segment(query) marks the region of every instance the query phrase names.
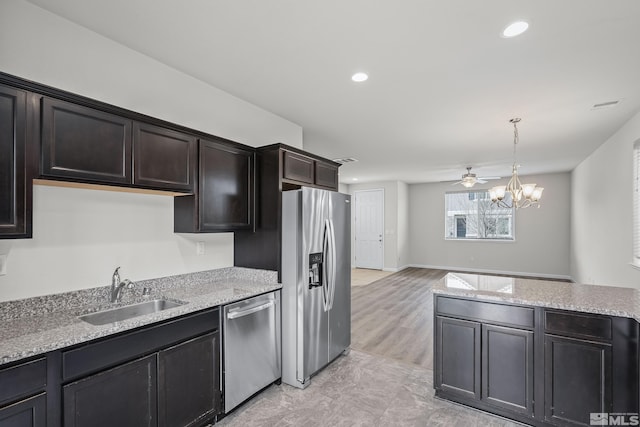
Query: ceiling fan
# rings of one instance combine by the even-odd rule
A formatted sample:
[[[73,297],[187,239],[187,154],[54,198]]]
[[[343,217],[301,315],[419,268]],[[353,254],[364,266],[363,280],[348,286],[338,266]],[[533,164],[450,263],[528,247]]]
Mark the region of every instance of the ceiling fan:
[[[501,177],[497,176],[481,177],[477,177],[476,174],[472,173],[471,172],[472,167],[467,167],[467,173],[462,175],[462,179],[460,181],[456,182],[452,185],[462,184],[464,187],[469,188],[473,187],[477,183],[483,184],[490,180],[500,179]]]

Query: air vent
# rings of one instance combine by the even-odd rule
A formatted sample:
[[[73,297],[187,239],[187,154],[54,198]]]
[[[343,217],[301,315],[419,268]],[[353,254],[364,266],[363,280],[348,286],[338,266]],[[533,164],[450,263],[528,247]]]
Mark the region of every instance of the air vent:
[[[620,100],[614,100],[616,101],[611,101],[594,104],[592,107],[592,110],[601,109],[613,108],[619,104]]]
[[[354,158],[338,158],[332,160],[337,163],[344,164],[348,163],[357,162],[358,160]]]

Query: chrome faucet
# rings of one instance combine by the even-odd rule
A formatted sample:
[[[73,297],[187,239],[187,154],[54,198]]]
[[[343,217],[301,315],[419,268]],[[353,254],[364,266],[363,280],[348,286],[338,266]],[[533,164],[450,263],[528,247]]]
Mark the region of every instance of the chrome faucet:
[[[114,272],[112,277],[111,290],[111,296],[110,301],[113,303],[120,302],[122,294],[122,289],[126,287],[128,289],[133,288],[133,284],[130,280],[126,279],[122,281],[120,277],[119,272],[120,267],[117,267]]]

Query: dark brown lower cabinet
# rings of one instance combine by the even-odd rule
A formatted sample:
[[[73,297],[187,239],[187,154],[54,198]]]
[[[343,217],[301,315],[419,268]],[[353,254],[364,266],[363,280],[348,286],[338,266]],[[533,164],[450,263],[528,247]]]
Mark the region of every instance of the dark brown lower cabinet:
[[[4,407],[0,407],[0,427],[46,427],[46,398],[44,393],[32,397]]]
[[[534,374],[534,331],[482,324],[482,388],[481,399],[487,403],[492,405],[531,416],[533,412]]]
[[[131,426],[148,427],[157,426],[157,408],[156,355],[154,354],[85,378],[67,385],[63,387],[64,408],[63,413],[63,426],[68,427],[98,427]]]
[[[533,360],[534,352],[533,331],[523,330],[514,328],[484,324],[478,322],[438,316],[436,322],[437,350],[436,355],[436,388],[450,395],[480,401],[489,405],[529,415],[533,415]]]
[[[158,401],[159,427],[190,426],[195,425],[200,421],[212,417],[220,406],[219,377],[219,360],[217,356],[219,347],[219,333],[215,332],[180,344],[160,352],[158,356]]]
[[[640,376],[640,326],[635,319],[538,307],[480,301],[469,298],[435,295],[435,320],[434,371],[436,396],[535,426],[588,426],[594,413],[613,414],[612,422],[630,422],[640,408],[640,388],[637,381]]]
[[[607,413],[612,412],[612,350],[611,344],[557,336],[548,334],[544,338],[545,344],[545,419],[557,425],[574,425],[579,424],[590,425],[590,413]]]
[[[452,394],[473,399],[480,399],[480,356],[481,346],[480,323],[443,317],[436,317],[436,339],[438,344],[436,346],[439,350],[436,354],[436,387]]]
[[[62,425],[66,427],[157,427],[182,427],[201,426],[214,419],[221,409],[219,318],[219,310],[215,308],[192,314],[157,325],[150,326],[63,351],[61,358],[62,378],[71,381],[62,386]]]

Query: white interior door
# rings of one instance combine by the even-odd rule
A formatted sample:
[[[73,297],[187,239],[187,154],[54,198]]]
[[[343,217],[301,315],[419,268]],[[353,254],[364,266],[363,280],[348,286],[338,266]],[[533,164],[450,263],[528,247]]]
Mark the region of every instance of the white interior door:
[[[355,224],[355,266],[359,268],[383,269],[383,248],[384,226],[384,192],[382,188],[375,190],[364,190],[355,192],[355,214],[354,218]]]

